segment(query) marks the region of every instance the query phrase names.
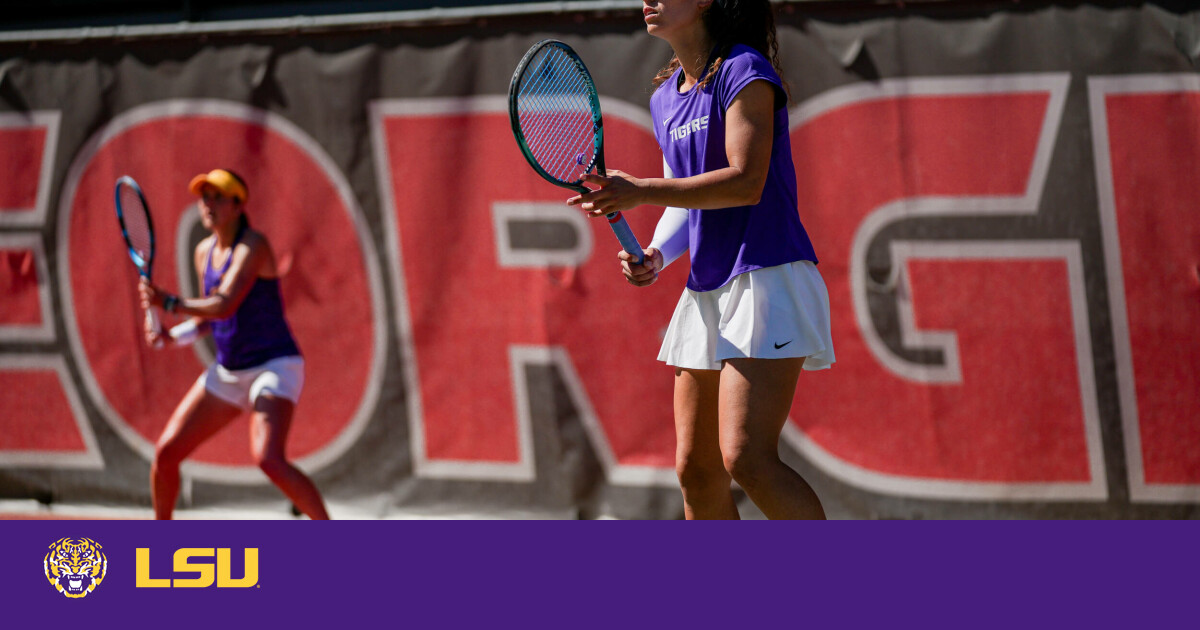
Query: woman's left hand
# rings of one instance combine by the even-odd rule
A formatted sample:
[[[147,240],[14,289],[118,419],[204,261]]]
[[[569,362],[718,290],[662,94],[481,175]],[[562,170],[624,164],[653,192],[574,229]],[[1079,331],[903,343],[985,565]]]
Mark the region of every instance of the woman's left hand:
[[[609,169],[606,176],[591,174],[584,178],[583,183],[596,187],[596,190],[568,199],[566,204],[579,207],[591,217],[599,217],[616,212],[629,210],[643,203],[643,180],[631,176],[619,170]]]
[[[152,284],[144,276],[139,283],[139,290],[141,305],[144,309],[154,306],[162,306],[164,300],[167,294]]]

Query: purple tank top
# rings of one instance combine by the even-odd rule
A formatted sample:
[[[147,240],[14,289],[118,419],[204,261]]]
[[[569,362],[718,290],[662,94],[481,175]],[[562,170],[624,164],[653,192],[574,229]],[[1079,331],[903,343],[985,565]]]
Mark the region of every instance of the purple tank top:
[[[212,332],[215,343],[218,363],[228,369],[234,370],[254,367],[276,358],[301,354],[284,317],[282,300],[278,279],[257,278],[249,293],[233,315],[224,319],[211,321]],[[223,276],[230,266],[233,257],[231,253],[218,271],[212,267],[212,247],[208,252],[204,272],[204,295],[208,296],[219,286]],[[237,245],[245,230],[244,226],[235,238],[233,246]]]
[[[800,220],[797,207],[797,183],[791,152],[787,107],[782,104],[775,112],[772,152],[767,180],[759,203],[751,206],[689,211],[689,247],[691,266],[687,287],[696,291],[707,291],[719,288],[741,273],[802,260],[817,262],[813,246]],[[704,88],[696,86],[683,93],[679,92],[681,68],[652,94],[650,106],[656,136],[667,163],[676,177],[690,177],[729,166],[725,150],[725,113],[739,92],[754,80],[767,80],[782,94],[782,82],[769,61],[757,51],[745,45],[736,45],[722,64],[714,81]]]

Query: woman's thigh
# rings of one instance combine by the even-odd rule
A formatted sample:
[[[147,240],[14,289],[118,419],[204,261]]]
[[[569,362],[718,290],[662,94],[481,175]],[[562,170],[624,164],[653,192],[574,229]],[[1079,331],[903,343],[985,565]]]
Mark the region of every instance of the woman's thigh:
[[[179,458],[185,457],[203,442],[211,437],[242,413],[241,409],[219,398],[206,390],[202,380],[198,380],[187,393],[172,415],[158,441],[159,450],[169,449]]]
[[[804,358],[781,359],[726,359],[720,374],[719,397],[719,438],[722,449],[728,451],[747,449],[777,453],[778,439],[791,408]]]
[[[295,408],[295,403],[287,399],[264,394],[256,399],[251,421],[251,446],[254,457],[259,460],[270,459],[285,459],[286,442]]]
[[[714,370],[699,370],[676,368],[674,393],[674,412],[677,443],[677,459],[682,460],[695,457],[714,460],[720,464],[718,409],[721,372]]]

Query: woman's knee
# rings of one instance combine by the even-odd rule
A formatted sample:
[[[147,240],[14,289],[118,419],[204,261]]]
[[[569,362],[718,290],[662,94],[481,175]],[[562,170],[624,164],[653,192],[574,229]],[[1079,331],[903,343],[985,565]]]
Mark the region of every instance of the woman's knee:
[[[185,458],[187,453],[185,448],[176,441],[168,439],[156,443],[153,465],[154,470],[162,470],[177,469]]]
[[[758,485],[759,481],[765,477],[778,458],[773,454],[742,447],[733,447],[723,450],[723,460],[724,468],[737,484],[746,490]]]
[[[709,462],[683,453],[676,456],[676,473],[681,486],[685,490],[695,490],[699,491],[718,486],[728,488],[730,479],[728,474],[722,466],[715,462]]]
[[[254,452],[254,458],[255,462],[262,472],[272,479],[279,478],[285,474],[290,465],[283,457],[262,452]]]

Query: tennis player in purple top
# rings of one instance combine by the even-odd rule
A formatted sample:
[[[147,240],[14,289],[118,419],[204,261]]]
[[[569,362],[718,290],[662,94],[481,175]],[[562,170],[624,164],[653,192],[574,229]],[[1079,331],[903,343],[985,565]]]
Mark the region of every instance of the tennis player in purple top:
[[[309,478],[285,458],[285,445],[295,406],[304,384],[304,362],[284,316],[276,260],[266,236],[250,227],[244,208],[249,192],[244,180],[230,170],[217,169],[194,177],[188,189],[201,198],[198,204],[202,225],[213,234],[198,244],[192,257],[204,296],[186,299],[167,293],[143,279],[139,288],[143,306],[158,305],[166,311],[190,317],[164,335],[147,328],[146,341],[153,346],[159,339],[176,346],[191,345],[201,334],[212,333],[218,358],[198,379],[175,410],[157,444],[151,475],[152,497],[156,518],[170,519],[180,490],[180,463],[203,442],[245,411],[251,411],[251,452],[262,471],[278,486],[299,510],[313,519],[329,519],[321,494]]]
[[[675,368],[674,408],[677,438],[676,464],[687,518],[739,518],[729,482],[736,481],[767,518],[825,518],[821,502],[809,483],[779,459],[778,445],[801,371],[828,368],[834,361],[826,287],[816,268],[816,254],[798,215],[796,181],[789,137],[786,89],[780,77],[773,13],[768,0],[644,0],[646,31],[668,42],[676,55],[658,74],[650,106],[656,137],[664,155],[664,178],[640,178],[609,168],[607,177],[591,176],[585,182],[597,189],[567,201],[595,217],[644,205],[667,206],[640,266],[624,251],[619,256],[626,279],[638,287],[654,283],[660,270],[688,250],[691,264],[687,285],[673,315],[658,358]]]

